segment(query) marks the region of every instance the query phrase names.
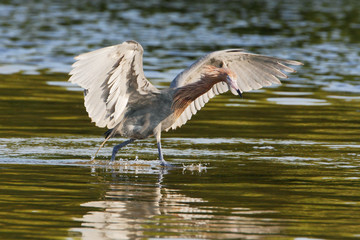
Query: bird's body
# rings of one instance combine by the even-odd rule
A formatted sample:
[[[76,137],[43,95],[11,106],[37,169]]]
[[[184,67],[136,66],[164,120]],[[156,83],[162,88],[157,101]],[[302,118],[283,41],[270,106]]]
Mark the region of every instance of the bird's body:
[[[171,124],[174,120],[173,112],[171,108],[172,101],[173,89],[169,89],[154,93],[150,93],[145,95],[140,99],[129,102],[130,107],[126,111],[124,115],[123,120],[110,131],[115,136],[119,135],[127,138],[138,139],[143,139],[151,136],[155,134],[155,131],[159,129],[161,131],[171,126]],[[157,106],[163,106],[160,108]]]
[[[159,90],[155,87],[145,78],[142,65],[142,58],[143,50],[140,44],[134,41],[128,41],[121,44],[82,54],[75,58],[79,60],[73,64],[70,81],[79,85],[85,89],[85,107],[91,119],[100,127],[107,127],[106,140],[111,137],[120,136],[131,139],[114,147],[112,158],[114,160],[116,153],[120,148],[137,139],[142,139],[152,136],[156,136],[157,140],[160,160],[162,164],[166,164],[162,156],[160,140],[161,132],[179,127],[184,124],[213,97],[229,90],[233,93],[241,95],[242,92],[256,89],[276,83],[280,83],[279,78],[288,77],[281,71],[294,72],[292,68],[285,65],[301,65],[299,62],[249,53],[239,49],[233,49],[214,52],[203,57],[177,76],[171,83],[170,88]]]

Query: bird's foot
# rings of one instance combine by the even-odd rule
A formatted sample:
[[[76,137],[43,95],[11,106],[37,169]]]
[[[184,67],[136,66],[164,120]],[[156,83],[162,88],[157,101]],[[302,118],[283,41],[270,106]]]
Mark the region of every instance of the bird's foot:
[[[163,167],[170,168],[175,167],[173,165],[167,162],[163,159],[160,159],[160,165]]]

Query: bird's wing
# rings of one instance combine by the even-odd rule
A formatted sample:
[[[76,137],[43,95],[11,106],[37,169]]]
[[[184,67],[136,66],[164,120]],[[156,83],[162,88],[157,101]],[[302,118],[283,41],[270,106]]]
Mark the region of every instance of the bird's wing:
[[[144,77],[142,55],[143,57],[143,49],[140,44],[134,41],[128,41],[121,44],[103,48],[74,57],[77,61],[72,65],[73,69],[70,73],[70,82],[75,83],[84,88],[85,102],[85,106],[89,116],[96,125],[100,127],[106,127],[110,129],[116,126],[122,119],[131,98],[136,98],[149,93],[159,91]]]
[[[287,76],[284,72],[295,72],[295,70],[285,65],[302,65],[302,63],[295,61],[261,55],[248,53],[240,49],[230,49],[226,50],[213,52],[203,57],[182,72],[172,81],[171,86],[173,88],[179,87],[198,81],[203,73],[205,66],[210,65],[218,67],[226,67],[236,74],[237,78],[236,80],[241,92],[245,92],[274,84],[280,84],[279,78],[287,78]],[[229,90],[228,84],[221,82],[216,84],[207,92],[199,97],[190,104],[171,127],[166,130],[174,129],[183,125],[214,96],[225,92]],[[235,90],[231,89],[232,93],[236,95],[238,94]]]

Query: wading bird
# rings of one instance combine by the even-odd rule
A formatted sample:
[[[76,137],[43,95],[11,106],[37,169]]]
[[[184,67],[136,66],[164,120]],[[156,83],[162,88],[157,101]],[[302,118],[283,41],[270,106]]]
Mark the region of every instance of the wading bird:
[[[242,96],[242,92],[249,91],[274,84],[280,84],[279,78],[288,77],[283,72],[295,72],[295,70],[285,65],[301,65],[300,62],[261,55],[248,53],[240,49],[229,49],[210,53],[201,58],[175,77],[168,89],[159,90],[146,79],[143,70],[143,47],[135,41],[126,41],[121,44],[107,47],[77,56],[71,72],[69,81],[84,88],[85,107],[92,121],[99,127],[107,127],[106,138],[99,150],[109,138],[117,136],[125,137],[130,139],[113,147],[111,160],[114,160],[119,149],[138,139],[142,139],[152,136],[156,136],[159,158],[162,166],[167,164],[162,155],[160,138],[162,132],[182,126],[214,96],[230,90],[233,94]]]

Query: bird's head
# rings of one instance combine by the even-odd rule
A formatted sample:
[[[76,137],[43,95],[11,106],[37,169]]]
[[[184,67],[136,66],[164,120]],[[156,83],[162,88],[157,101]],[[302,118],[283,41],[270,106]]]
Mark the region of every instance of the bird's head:
[[[237,77],[235,73],[228,68],[224,67],[216,67],[211,65],[207,65],[205,69],[205,75],[209,76],[207,77],[215,78],[219,79],[221,81],[226,82],[229,88],[235,90],[242,98],[242,94],[240,89],[237,83]]]

